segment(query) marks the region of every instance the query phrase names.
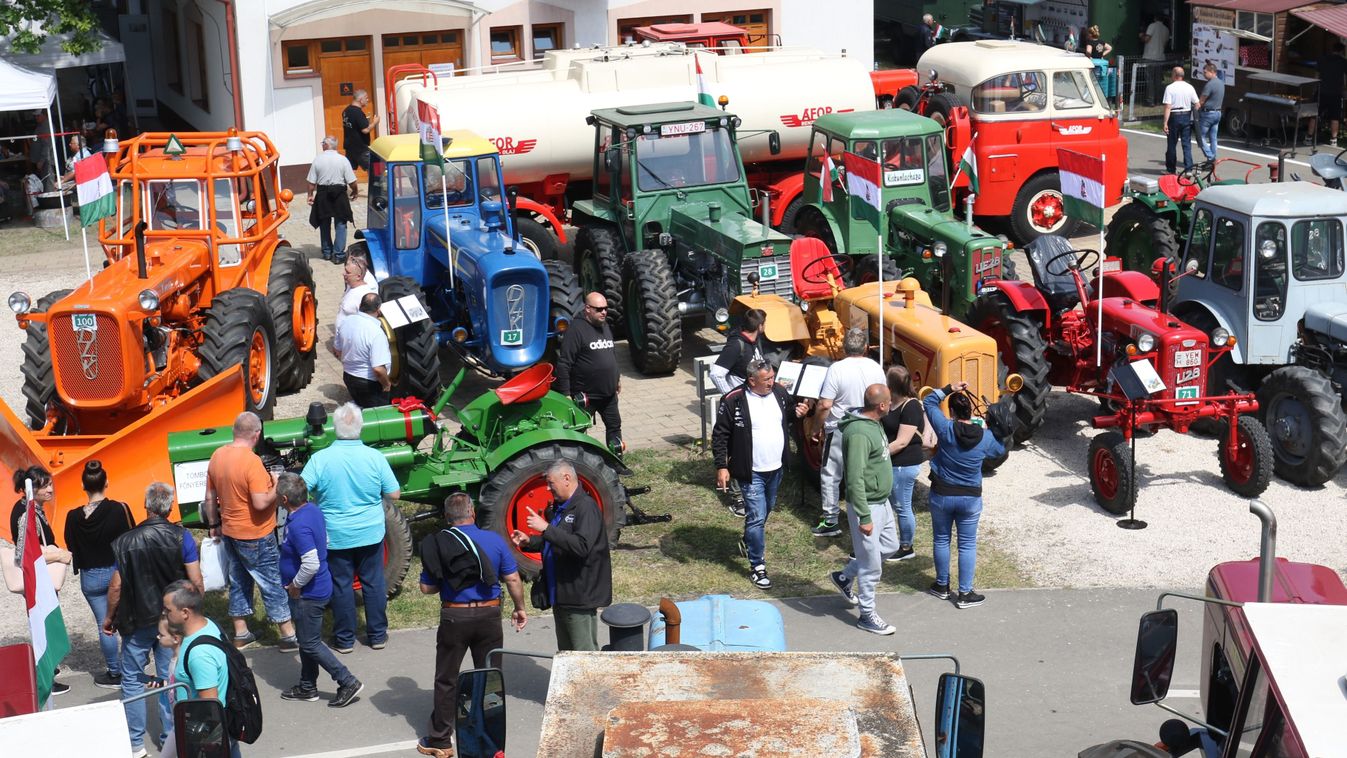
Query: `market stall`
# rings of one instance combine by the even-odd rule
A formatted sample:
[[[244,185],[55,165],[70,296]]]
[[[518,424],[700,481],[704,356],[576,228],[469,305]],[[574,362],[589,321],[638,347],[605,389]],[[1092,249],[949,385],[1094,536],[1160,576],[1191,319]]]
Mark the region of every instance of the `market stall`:
[[[50,144],[52,160],[52,170],[56,172],[55,161],[59,153],[55,132],[50,125],[54,123],[52,116],[52,106],[58,94],[54,75],[29,70],[0,59],[0,113],[18,111],[45,111],[48,126],[46,134],[16,134],[0,135],[4,140],[47,140]],[[64,195],[57,195],[66,236],[69,240],[69,229]]]

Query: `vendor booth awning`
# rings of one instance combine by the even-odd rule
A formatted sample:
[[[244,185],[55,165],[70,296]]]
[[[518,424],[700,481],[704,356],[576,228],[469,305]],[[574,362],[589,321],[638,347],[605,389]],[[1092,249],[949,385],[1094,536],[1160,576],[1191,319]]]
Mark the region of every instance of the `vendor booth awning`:
[[[48,108],[52,103],[56,95],[56,81],[52,74],[32,71],[0,58],[0,112],[26,110],[39,110]]]
[[[5,56],[9,61],[25,67],[37,69],[63,69],[125,62],[124,45],[101,31],[95,35],[102,46],[98,49],[77,55],[66,52],[62,47],[69,35],[55,34],[46,36],[37,54],[25,54],[17,53],[12,50],[12,39],[8,37],[0,37],[0,50],[6,51]]]
[[[1303,8],[1290,11],[1292,15],[1340,37],[1347,37],[1347,6],[1330,6],[1318,8]]]
[[[1264,13],[1279,13],[1294,9],[1316,4],[1323,0],[1189,0],[1189,5],[1217,8],[1225,10],[1246,11]]]

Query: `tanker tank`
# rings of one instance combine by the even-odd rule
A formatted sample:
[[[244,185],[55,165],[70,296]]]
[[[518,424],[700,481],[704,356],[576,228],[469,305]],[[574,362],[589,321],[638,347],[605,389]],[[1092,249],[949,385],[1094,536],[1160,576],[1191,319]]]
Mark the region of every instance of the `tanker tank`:
[[[416,103],[420,99],[438,108],[444,126],[471,130],[488,137],[502,153],[506,181],[514,185],[540,182],[549,175],[565,174],[570,182],[591,179],[595,147],[593,129],[585,119],[595,109],[645,104],[697,100],[698,90],[695,60],[699,62],[711,97],[729,97],[728,111],[741,118],[743,163],[803,160],[813,119],[825,113],[874,110],[876,97],[869,71],[861,60],[804,49],[731,56],[694,52],[675,42],[647,46],[549,51],[540,69],[427,80],[416,74],[403,79],[394,87],[398,131],[414,132]],[[771,156],[767,138],[745,134],[753,130],[777,130],[781,138],[781,154]]]

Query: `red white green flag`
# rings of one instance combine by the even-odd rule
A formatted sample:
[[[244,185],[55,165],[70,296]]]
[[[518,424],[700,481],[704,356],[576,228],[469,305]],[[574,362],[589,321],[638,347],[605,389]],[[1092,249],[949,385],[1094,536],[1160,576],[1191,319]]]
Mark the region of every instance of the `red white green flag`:
[[[694,60],[698,93],[698,102],[709,107],[716,107],[716,103],[709,91],[700,63],[699,55],[693,55]]]
[[[429,164],[442,165],[444,161],[443,150],[443,142],[441,134],[439,114],[435,107],[423,101],[417,100],[417,116],[421,147],[420,150],[422,161]]]
[[[115,212],[114,188],[103,155],[95,152],[89,157],[76,162],[74,168],[81,225],[87,227],[96,223],[103,218],[112,216]]]
[[[831,202],[833,199],[833,189],[832,185],[835,174],[835,166],[832,160],[830,153],[825,150],[823,154],[819,179],[822,192],[822,202]]]
[[[858,209],[864,214],[866,206],[875,210],[875,222],[882,216],[882,201],[880,189],[881,169],[879,163],[852,152],[846,152],[843,157],[844,167],[846,172],[847,190],[853,199],[853,213],[857,210],[857,205],[862,206]]]
[[[1065,212],[1067,216],[1085,221],[1099,228],[1103,228],[1103,216],[1105,204],[1104,181],[1104,163],[1102,158],[1064,149],[1058,149],[1059,172]]]
[[[29,486],[28,493],[28,513],[21,557],[25,597],[36,669],[39,707],[44,707],[52,689],[56,669],[71,648],[61,611],[59,600],[44,558],[37,525],[38,519],[35,512],[40,506],[34,501]]]

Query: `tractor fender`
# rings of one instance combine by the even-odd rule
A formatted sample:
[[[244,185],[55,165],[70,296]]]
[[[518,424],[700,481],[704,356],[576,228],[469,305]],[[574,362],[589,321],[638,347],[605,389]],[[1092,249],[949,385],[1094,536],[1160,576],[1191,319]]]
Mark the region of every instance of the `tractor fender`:
[[[1014,310],[1019,313],[1041,311],[1044,315],[1046,325],[1050,325],[1051,311],[1041,292],[1032,283],[1013,280],[995,280],[984,285],[978,294],[983,295],[994,292],[999,293],[1006,298]]]
[[[1103,281],[1103,297],[1110,297],[1121,296],[1140,303],[1155,303],[1159,298],[1159,288],[1155,280],[1145,273],[1136,271],[1121,271],[1105,274]]]
[[[774,343],[808,342],[812,337],[804,314],[798,306],[777,295],[759,295],[737,295],[731,303],[730,310],[732,317],[754,308],[762,310],[768,315],[763,327],[765,337]]]
[[[381,281],[393,275],[384,242],[385,238],[378,234],[372,234],[366,233],[362,239],[366,246],[370,257],[371,268],[374,272],[377,280]]]
[[[811,202],[805,205],[802,212],[806,209],[812,209],[818,212],[821,216],[824,222],[828,227],[837,246],[836,250],[830,251],[839,254],[848,254],[846,248],[847,238],[842,234],[843,229],[842,225],[838,223],[829,209],[820,204]]]
[[[1218,326],[1224,328],[1232,334],[1242,337],[1237,329],[1233,326],[1236,322],[1230,317],[1225,308],[1205,301],[1189,301],[1173,306],[1171,310],[1175,317],[1191,326],[1194,319],[1204,314],[1215,320]],[[1235,345],[1231,348],[1230,357],[1235,365],[1242,366],[1246,364],[1246,358],[1243,353],[1243,339],[1236,339]]]
[[[780,228],[786,211],[790,203],[801,195],[804,189],[803,173],[794,173],[770,185],[766,189],[772,203],[770,223],[773,228]]]
[[[486,453],[485,460],[489,476],[511,459],[533,447],[545,447],[559,443],[570,443],[584,447],[603,457],[606,463],[618,470],[623,468],[620,460],[599,441],[584,433],[566,429],[553,428],[528,431],[506,440],[502,444]]]
[[[533,214],[541,217],[543,222],[556,237],[560,245],[566,244],[568,240],[562,223],[553,210],[551,206],[540,203],[528,197],[521,196],[517,198],[515,210]]]

